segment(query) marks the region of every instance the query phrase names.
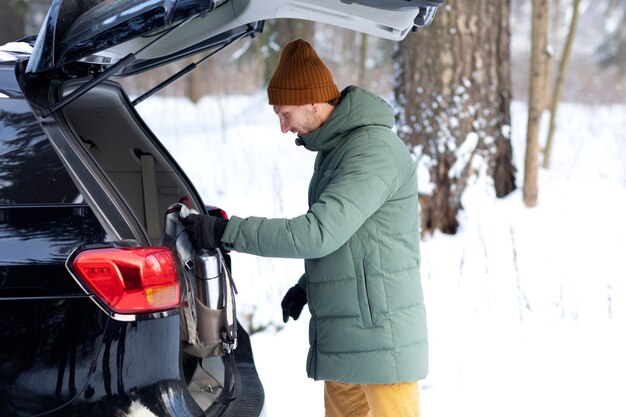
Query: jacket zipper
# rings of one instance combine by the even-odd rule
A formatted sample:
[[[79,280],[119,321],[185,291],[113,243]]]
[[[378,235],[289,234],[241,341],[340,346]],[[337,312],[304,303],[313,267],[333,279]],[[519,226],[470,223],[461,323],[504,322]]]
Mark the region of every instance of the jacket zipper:
[[[365,263],[363,258],[360,261],[361,272],[357,278],[360,283],[361,284],[357,284],[357,288],[359,285],[363,287],[359,291],[361,295],[359,298],[360,308],[364,327],[369,328],[373,328],[374,326],[369,292],[367,282],[365,268]]]

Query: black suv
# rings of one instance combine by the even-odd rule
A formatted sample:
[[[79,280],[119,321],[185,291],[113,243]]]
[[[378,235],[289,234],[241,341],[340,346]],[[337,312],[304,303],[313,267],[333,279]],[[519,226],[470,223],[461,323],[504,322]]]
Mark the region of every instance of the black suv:
[[[396,40],[402,39],[412,28],[430,23],[441,0],[313,0],[305,2],[286,0],[53,0],[39,35],[0,49],[0,416],[257,416],[265,414],[263,390],[255,369],[248,336],[241,328],[235,354],[241,385],[234,400],[215,401],[225,384],[233,380],[220,355],[200,361],[182,352],[180,301],[181,277],[176,255],[159,245],[167,207],[187,196],[196,211],[208,211],[190,181],[136,112],[133,106],[179,76],[175,76],[133,101],[114,80],[200,53],[208,57],[225,46],[263,30],[264,19],[283,17],[301,18],[329,23]]]

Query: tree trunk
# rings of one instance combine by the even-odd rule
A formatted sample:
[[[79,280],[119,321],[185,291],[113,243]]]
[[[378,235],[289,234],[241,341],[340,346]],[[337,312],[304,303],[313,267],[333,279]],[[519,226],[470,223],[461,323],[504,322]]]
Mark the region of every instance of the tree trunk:
[[[545,149],[544,148],[543,167],[547,169],[550,167],[550,160],[558,106],[561,99],[564,83],[572,47],[575,36],[579,14],[580,0],[573,0],[573,12],[567,37],[564,47],[563,54],[560,62],[550,107],[550,113],[549,126]]]
[[[360,48],[358,74],[358,85],[366,85],[365,82],[367,62],[368,54],[367,55],[368,47],[367,36],[364,32],[359,34],[360,40]]]
[[[523,197],[524,203],[529,207],[533,207],[537,204],[538,192],[538,179],[539,131],[546,91],[543,84],[546,62],[546,54],[549,6],[548,0],[532,0],[531,54],[527,135]]]
[[[185,94],[190,100],[194,104],[199,102],[202,97],[207,93],[205,86],[204,80],[202,74],[203,65],[199,65],[201,66],[197,67],[185,76],[184,82]],[[196,63],[202,56],[196,55],[186,59],[185,61],[187,64],[191,64]]]
[[[441,8],[431,26],[418,30],[396,46],[394,53],[396,68],[394,76],[394,94],[398,112],[398,133],[413,152],[418,164],[422,225],[424,234],[437,230],[454,235],[458,227],[457,213],[461,208],[461,197],[471,177],[486,173],[492,178],[495,196],[504,197],[515,189],[515,169],[513,165],[510,137],[510,102],[511,98],[509,17],[510,5],[509,0],[459,0]]]
[[[25,36],[24,29],[24,17],[28,9],[28,3],[23,0],[0,0],[0,45],[19,39]]]
[[[551,91],[553,88],[553,79],[555,58],[555,51],[557,47],[559,38],[561,14],[561,0],[550,0],[551,2],[547,39],[546,48],[546,63],[542,81],[545,91]],[[543,107],[545,111],[550,107],[550,98],[548,94],[545,93]]]

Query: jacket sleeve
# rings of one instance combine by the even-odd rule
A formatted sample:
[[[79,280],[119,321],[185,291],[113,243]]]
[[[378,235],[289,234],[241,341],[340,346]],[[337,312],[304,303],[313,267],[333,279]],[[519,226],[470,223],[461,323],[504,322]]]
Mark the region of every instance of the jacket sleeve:
[[[251,217],[245,219],[235,216],[231,217],[221,240],[225,247],[240,252],[269,257],[314,259],[328,255],[342,246],[389,197],[397,186],[398,166],[394,152],[390,145],[382,141],[370,139],[368,134],[352,139],[337,169],[330,173],[332,177],[317,201],[313,203],[307,213],[291,219]]]
[[[308,277],[305,272],[298,281],[297,285],[303,289],[304,290],[308,292]]]

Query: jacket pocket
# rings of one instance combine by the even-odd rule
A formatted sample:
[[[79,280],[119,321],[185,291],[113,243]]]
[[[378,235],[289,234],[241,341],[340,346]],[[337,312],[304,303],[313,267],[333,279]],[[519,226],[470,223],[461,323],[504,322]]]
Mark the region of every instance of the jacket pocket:
[[[370,300],[366,278],[364,260],[361,258],[355,259],[356,281],[358,300],[359,306],[364,327],[367,328],[372,328],[374,327]]]

